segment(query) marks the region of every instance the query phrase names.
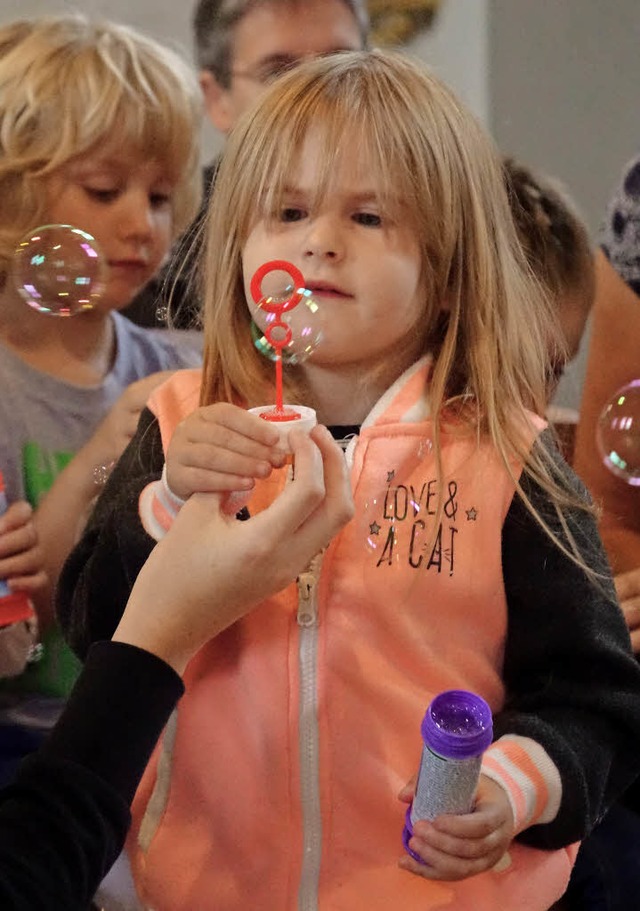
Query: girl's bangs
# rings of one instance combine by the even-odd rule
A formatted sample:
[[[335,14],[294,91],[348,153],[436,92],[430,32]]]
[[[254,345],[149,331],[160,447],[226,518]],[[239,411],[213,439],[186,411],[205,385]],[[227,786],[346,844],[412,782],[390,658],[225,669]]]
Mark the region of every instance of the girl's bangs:
[[[178,182],[192,163],[194,155],[195,142],[194,135],[195,127],[193,119],[177,109],[168,106],[145,104],[138,99],[128,97],[125,93],[114,111],[113,120],[109,133],[117,136],[117,145],[133,149],[144,159],[155,160],[163,164],[172,180]]]
[[[354,108],[351,97],[339,98],[318,93],[289,108],[278,123],[270,123],[270,134],[278,137],[277,144],[266,137],[259,143],[263,151],[261,174],[255,200],[254,217],[260,215],[268,217],[275,215],[288,188],[298,170],[301,156],[308,138],[318,145],[318,160],[320,164],[312,203],[318,203],[329,191],[342,174],[343,160],[357,150],[357,176],[364,175],[377,192],[379,206],[393,218],[406,218],[415,192],[405,144],[392,140],[379,126],[380,120],[367,111],[366,99]]]

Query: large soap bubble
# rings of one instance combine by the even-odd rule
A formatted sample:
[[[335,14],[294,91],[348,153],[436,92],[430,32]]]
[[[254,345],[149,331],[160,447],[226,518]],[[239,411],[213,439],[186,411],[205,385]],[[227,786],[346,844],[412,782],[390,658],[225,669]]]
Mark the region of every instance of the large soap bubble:
[[[304,287],[304,279],[297,269],[286,261],[273,261],[264,265],[254,276],[251,284],[252,300],[249,307],[253,320],[252,333],[255,346],[264,355],[275,362],[279,356],[285,364],[301,363],[311,356],[322,340],[322,330],[321,309],[309,290]]]
[[[26,303],[35,310],[52,316],[67,317],[91,310],[104,292],[107,274],[106,262],[94,238],[89,234],[71,225],[53,224],[41,226],[28,233],[17,246],[14,258],[13,275],[17,290]]]
[[[612,473],[632,486],[640,486],[640,379],[636,379],[619,389],[606,404],[600,415],[596,429],[596,442],[605,465]]]

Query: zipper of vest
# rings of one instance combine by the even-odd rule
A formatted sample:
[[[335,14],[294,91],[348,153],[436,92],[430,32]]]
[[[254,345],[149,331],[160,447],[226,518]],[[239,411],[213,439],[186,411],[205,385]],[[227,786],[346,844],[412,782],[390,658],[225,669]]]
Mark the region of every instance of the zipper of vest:
[[[298,911],[316,911],[317,907],[322,841],[319,783],[319,754],[317,712],[317,636],[318,619],[317,586],[323,554],[318,554],[298,578],[298,602],[297,621],[299,628],[299,662],[300,684],[299,711],[299,740],[303,847],[302,864],[298,895]]]

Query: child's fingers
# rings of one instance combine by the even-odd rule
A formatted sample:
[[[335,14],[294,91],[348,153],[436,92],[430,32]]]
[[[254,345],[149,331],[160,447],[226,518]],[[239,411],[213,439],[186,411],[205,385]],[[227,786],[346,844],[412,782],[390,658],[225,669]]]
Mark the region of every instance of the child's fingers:
[[[43,558],[41,550],[38,546],[35,546],[16,551],[13,555],[0,559],[0,579],[6,579],[33,574],[39,572],[42,568],[44,564]]]
[[[441,815],[431,823],[426,824],[438,832],[462,839],[482,839],[494,832],[506,833],[512,838],[514,824],[513,813],[505,790],[496,782],[484,775],[480,775],[474,807],[472,813]],[[422,826],[421,821],[416,826]]]
[[[491,868],[501,859],[507,850],[514,834],[514,825],[512,812],[506,793],[498,784],[481,775],[478,787],[478,795],[473,813],[454,815],[443,815],[432,821],[420,820],[415,823],[410,846],[431,868],[426,872],[416,870],[429,878],[458,879],[467,877]]]
[[[440,817],[438,821],[430,822],[425,820],[419,821],[414,825],[414,835],[423,844],[427,844],[431,847],[447,855],[468,859],[482,857],[504,846],[505,842],[509,840],[509,833],[506,828],[499,824],[493,826],[483,825],[475,829],[473,833],[457,834],[442,828],[442,823],[447,817]],[[451,820],[461,818],[451,816]]]
[[[12,576],[6,579],[9,586],[12,591],[21,591],[29,594],[33,594],[45,586],[48,581],[48,574],[43,570],[35,573],[22,576]]]
[[[494,831],[482,838],[472,839],[457,838],[438,831],[430,824],[420,826],[416,824],[413,835],[409,842],[409,848],[424,860],[425,866],[412,864],[408,867],[403,857],[400,865],[430,879],[457,880],[471,876],[494,867],[507,850],[510,842],[510,836],[502,830]]]
[[[186,500],[193,492],[204,493],[224,493],[236,491],[240,492],[251,490],[255,485],[254,478],[199,469],[188,469],[182,468],[178,471],[167,470],[167,481],[172,492]]]
[[[24,553],[36,547],[38,542],[37,533],[32,522],[28,523],[15,528],[0,534],[0,561],[8,559]]]
[[[462,839],[472,839],[483,838],[504,825],[506,821],[503,817],[502,808],[492,805],[483,807],[478,804],[472,813],[453,815],[441,815],[431,822],[427,821],[420,821],[416,824],[428,826],[437,832]]]
[[[18,529],[30,523],[33,514],[33,510],[30,504],[24,500],[18,500],[10,504],[5,513],[0,518],[0,536],[4,535],[8,532]],[[36,530],[31,525],[34,535]]]
[[[415,859],[408,855],[401,857],[399,861],[399,866],[427,879],[451,881],[461,880],[480,873],[492,868],[500,858],[501,854],[487,855],[476,858],[470,859],[449,855],[418,839],[412,838],[409,842],[410,848],[424,860],[423,864],[418,863]]]
[[[414,797],[417,778],[417,773],[406,783],[397,795],[399,800],[405,803],[411,803]]]
[[[266,479],[274,468],[284,464],[285,455],[279,449],[272,449],[217,422],[208,421],[199,412],[184,421],[173,437],[167,455],[167,480],[172,492],[185,499],[193,492],[231,491],[252,489],[254,479]],[[259,418],[236,409],[240,416],[250,418],[251,422],[260,422]],[[274,428],[266,428],[276,435]],[[259,423],[259,430],[265,432]]]
[[[244,477],[252,477],[267,478],[274,467],[268,459],[264,459],[254,456],[244,454],[216,444],[200,442],[192,442],[183,447],[173,449],[170,453],[170,464],[180,464],[187,467],[208,471]]]
[[[239,454],[269,460],[274,456],[281,464],[285,454],[279,447],[279,433],[273,424],[247,411],[226,403],[216,403],[215,405],[204,407],[194,414],[194,420],[190,430],[197,436],[202,433],[204,438],[214,444],[231,450]]]

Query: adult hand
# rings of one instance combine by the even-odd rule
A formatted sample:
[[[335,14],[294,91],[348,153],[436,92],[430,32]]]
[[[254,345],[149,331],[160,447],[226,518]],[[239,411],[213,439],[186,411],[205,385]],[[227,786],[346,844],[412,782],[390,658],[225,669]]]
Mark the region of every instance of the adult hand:
[[[512,810],[504,789],[488,777],[481,775],[473,811],[467,814],[453,815],[441,815],[432,821],[420,820],[414,824],[414,833],[408,845],[426,862],[422,865],[409,855],[404,855],[399,862],[400,867],[428,879],[441,880],[461,880],[493,868],[505,854],[514,836],[514,823]],[[415,787],[415,778],[400,792],[399,798],[405,802],[411,802]]]
[[[289,584],[353,515],[353,503],[343,456],[325,427],[317,426],[310,436],[295,430],[289,434],[295,460],[295,478],[266,510],[242,522],[222,512],[220,494],[200,493],[192,495],[180,511],[167,535],[155,548],[140,573],[113,639],[134,644],[158,655],[181,673],[189,660],[202,645],[244,615],[254,605]]]

